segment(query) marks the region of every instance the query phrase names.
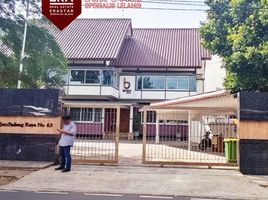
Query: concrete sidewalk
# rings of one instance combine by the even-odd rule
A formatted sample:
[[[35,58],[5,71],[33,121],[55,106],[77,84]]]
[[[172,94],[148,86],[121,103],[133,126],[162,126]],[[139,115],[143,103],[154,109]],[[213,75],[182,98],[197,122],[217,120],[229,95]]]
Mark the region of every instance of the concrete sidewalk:
[[[247,176],[247,177],[250,181],[255,183],[263,187],[267,187],[268,190],[268,176]]]
[[[65,174],[58,171],[54,171],[53,167],[34,172],[15,182],[1,188],[1,189],[12,190],[45,191],[57,191],[80,192],[98,193],[127,194],[163,195],[187,196],[196,197],[225,198],[236,199],[267,199],[268,195],[268,189],[250,181],[249,179],[235,170],[198,169],[184,168],[165,168],[143,167],[121,167],[105,166],[101,167],[95,166],[74,166],[72,172]]]
[[[47,167],[52,165],[54,163],[49,162],[45,162],[29,161],[14,161],[4,160],[0,160],[0,169],[21,169],[34,170],[43,169]]]
[[[41,169],[43,169],[49,166],[51,166],[52,163],[46,162],[42,162],[22,161],[6,161],[1,160],[0,163],[0,185],[5,185],[11,182],[13,182],[24,177],[28,175],[34,171]]]

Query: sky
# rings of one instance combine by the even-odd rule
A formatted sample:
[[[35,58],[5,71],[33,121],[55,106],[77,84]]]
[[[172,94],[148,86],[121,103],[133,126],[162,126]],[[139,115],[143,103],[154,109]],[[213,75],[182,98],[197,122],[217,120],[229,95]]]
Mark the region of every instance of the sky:
[[[198,28],[201,22],[206,20],[206,11],[192,11],[170,10],[156,10],[134,9],[117,9],[119,8],[111,9],[107,9],[85,8],[85,0],[83,0],[83,8],[82,13],[78,18],[132,18],[132,24],[134,28]],[[177,4],[185,1],[181,0],[155,0],[153,5],[150,3],[146,3],[142,2],[142,7],[145,8],[152,7],[156,8],[189,9],[196,9],[200,8],[205,9],[202,5],[201,7],[186,5],[177,5]],[[197,2],[197,0],[189,0],[188,2]],[[157,2],[170,3],[172,4],[163,4]],[[198,0],[199,2],[203,0]],[[143,1],[148,2],[147,0]]]

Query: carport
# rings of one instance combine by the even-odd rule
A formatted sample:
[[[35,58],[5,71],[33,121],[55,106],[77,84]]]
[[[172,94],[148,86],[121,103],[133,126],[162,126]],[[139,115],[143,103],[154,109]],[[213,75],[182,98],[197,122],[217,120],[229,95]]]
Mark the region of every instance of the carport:
[[[218,165],[229,164],[225,157],[223,140],[227,138],[237,138],[237,133],[236,122],[237,108],[238,104],[236,98],[231,94],[223,90],[216,91],[183,98],[160,102],[153,103],[149,106],[141,109],[143,113],[143,140],[144,144],[143,151],[143,163],[182,164],[214,164]],[[148,120],[153,112],[156,117],[156,123],[153,129]],[[176,135],[174,137],[174,130],[176,131]]]

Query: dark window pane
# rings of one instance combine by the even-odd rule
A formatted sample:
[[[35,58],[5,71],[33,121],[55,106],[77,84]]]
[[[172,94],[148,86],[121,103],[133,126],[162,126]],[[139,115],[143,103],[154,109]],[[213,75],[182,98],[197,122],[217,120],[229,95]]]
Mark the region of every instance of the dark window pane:
[[[85,75],[85,71],[83,70],[71,70],[71,74],[70,81],[71,84],[80,84],[84,83]]]
[[[79,108],[70,108],[70,115],[72,120],[75,121],[82,121],[80,119],[80,115],[81,109]]]
[[[100,71],[98,70],[89,70],[91,71],[86,71],[86,83],[93,84],[99,84],[100,82]]]
[[[156,112],[154,111],[148,111],[147,114],[147,123],[156,123]]]
[[[138,76],[137,79],[137,87],[136,85],[137,89],[137,90],[141,90],[142,88],[142,76]]]
[[[146,89],[153,89],[153,81],[151,77],[143,77],[143,88]]]
[[[94,122],[101,122],[102,114],[102,109],[100,108],[95,108],[94,111]]]
[[[113,71],[111,70],[103,70],[103,85],[113,85]]]

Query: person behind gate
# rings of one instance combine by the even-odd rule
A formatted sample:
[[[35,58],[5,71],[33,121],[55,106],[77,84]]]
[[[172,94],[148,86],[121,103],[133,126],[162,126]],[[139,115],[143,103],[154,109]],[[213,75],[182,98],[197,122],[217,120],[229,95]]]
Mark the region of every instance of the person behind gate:
[[[72,121],[70,116],[64,116],[62,117],[63,123],[63,128],[58,130],[61,135],[61,137],[59,141],[60,157],[60,166],[55,169],[56,170],[62,170],[62,172],[69,172],[71,169],[72,158],[70,152],[72,146],[73,148],[76,133],[77,129],[75,123]]]

